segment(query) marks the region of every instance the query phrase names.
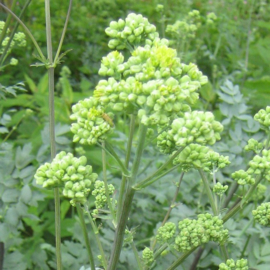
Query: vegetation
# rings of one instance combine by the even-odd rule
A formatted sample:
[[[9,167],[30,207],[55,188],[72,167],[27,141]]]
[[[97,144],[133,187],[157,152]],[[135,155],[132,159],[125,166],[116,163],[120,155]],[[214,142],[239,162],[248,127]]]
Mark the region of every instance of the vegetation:
[[[186,1],[151,1],[95,0],[91,1],[7,0],[0,6],[0,204],[0,269],[43,269],[76,269],[80,270],[101,269],[111,270],[118,269],[162,270],[183,269],[247,269],[268,270],[270,262],[269,227],[270,135],[270,78],[268,45],[270,40],[269,31],[270,4],[266,1],[214,1],[198,0]]]

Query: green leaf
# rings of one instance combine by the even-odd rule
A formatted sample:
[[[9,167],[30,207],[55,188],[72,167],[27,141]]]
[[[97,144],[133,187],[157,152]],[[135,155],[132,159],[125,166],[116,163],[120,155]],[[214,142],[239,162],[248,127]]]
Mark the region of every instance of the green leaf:
[[[22,188],[21,192],[21,196],[20,197],[22,201],[23,202],[27,204],[31,200],[32,196],[32,192],[29,186],[30,185],[26,185]]]
[[[1,200],[2,198],[2,201],[6,203],[10,203],[17,202],[20,192],[18,190],[14,189],[6,189],[3,194]]]
[[[31,154],[32,148],[32,144],[30,143],[28,143],[24,145],[23,148],[19,147],[17,148],[16,153],[15,164],[18,169],[22,169],[26,167],[30,162],[34,160],[35,157],[32,155]]]
[[[26,74],[24,74],[25,79],[29,87],[29,88],[33,94],[34,93],[38,91],[36,90],[38,90],[36,85],[34,81]]]
[[[15,227],[16,227],[19,221],[19,217],[18,213],[15,208],[11,207],[13,208],[9,208],[6,213],[5,217],[5,221],[6,223],[11,225]]]
[[[216,93],[213,90],[212,84],[209,81],[207,84],[203,85],[201,89],[200,88],[200,93],[203,98],[208,102],[210,103],[214,101],[216,97]]]
[[[64,219],[66,214],[70,208],[70,202],[66,200],[64,200],[61,204],[61,219]]]

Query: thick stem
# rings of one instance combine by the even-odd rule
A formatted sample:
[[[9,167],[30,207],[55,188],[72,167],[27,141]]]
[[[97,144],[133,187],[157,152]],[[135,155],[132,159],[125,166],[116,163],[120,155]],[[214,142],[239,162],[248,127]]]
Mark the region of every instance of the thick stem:
[[[127,146],[127,150],[125,162],[125,166],[128,170],[130,158],[133,139],[135,127],[135,119],[136,119],[135,115],[131,115],[130,125],[128,142]],[[127,178],[124,174],[122,177],[120,188],[117,205],[117,218],[116,216],[117,224],[118,224],[120,217],[121,210],[123,206],[123,202],[124,194],[126,186]]]
[[[50,136],[51,156],[52,161],[56,154],[55,133],[55,129],[54,106],[54,68],[49,66],[48,70],[49,84],[49,128]],[[55,187],[54,191],[55,209],[55,230],[56,252],[57,270],[62,270],[61,249],[61,225],[60,204],[60,200],[59,189]],[[47,53],[50,65],[52,64],[53,58],[52,46],[51,33],[51,29],[50,6],[50,0],[45,0],[45,6],[46,26],[47,48]]]
[[[88,254],[89,261],[91,268],[91,269],[95,269],[95,266],[93,254],[91,248],[89,239],[85,222],[83,215],[83,211],[80,205],[77,202],[76,206],[78,213],[82,229],[85,242],[86,247]]]
[[[203,253],[204,249],[203,247],[200,247],[196,254],[191,266],[189,269],[190,270],[196,270],[197,266],[198,263]]]
[[[131,208],[132,201],[135,193],[135,191],[132,187],[132,183],[135,182],[139,167],[144,147],[145,139],[146,137],[147,127],[141,124],[139,134],[138,144],[132,168],[132,174],[130,179],[128,185],[124,200],[123,206],[120,217],[119,222],[117,226],[113,246],[108,267],[108,270],[115,270],[117,266],[123,243],[126,225]]]

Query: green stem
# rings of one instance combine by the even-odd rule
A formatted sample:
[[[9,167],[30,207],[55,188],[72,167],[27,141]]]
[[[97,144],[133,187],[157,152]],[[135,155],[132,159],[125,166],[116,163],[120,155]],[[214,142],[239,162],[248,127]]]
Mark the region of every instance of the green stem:
[[[108,153],[116,160],[122,171],[122,173],[126,175],[126,176],[130,176],[130,173],[126,167],[122,162],[118,155],[116,153],[111,145],[110,145],[107,141],[106,146],[107,149],[103,149]],[[101,145],[100,145],[101,147],[103,146]]]
[[[86,247],[88,254],[89,261],[91,269],[95,269],[95,266],[93,254],[91,248],[89,239],[85,222],[83,215],[83,211],[80,205],[77,202],[76,206],[78,213],[82,229],[85,242]]]
[[[154,178],[152,177],[154,177],[163,171],[174,159],[185,147],[182,147],[176,151],[160,168],[151,175],[146,178],[140,182],[135,185],[134,187],[135,189],[139,189],[145,185],[148,185],[146,184]]]
[[[244,198],[240,201],[231,209],[228,212],[223,218],[223,221],[224,223],[235,214],[242,208],[244,204],[246,204],[251,197],[254,191],[258,185],[261,181],[263,177],[263,172],[262,174],[257,176],[255,183],[255,184],[250,187]]]
[[[216,216],[218,215],[218,211],[216,206],[214,198],[211,190],[207,179],[202,169],[200,169],[198,170],[203,181],[204,187],[206,190],[207,195],[212,209],[214,215]]]
[[[128,140],[126,157],[125,162],[125,166],[128,170],[131,151],[133,138],[135,127],[135,121],[136,117],[133,115],[131,115],[130,125],[129,136]],[[126,184],[127,178],[124,174],[122,177],[120,188],[117,205],[117,224],[118,224],[120,217],[121,210],[123,206],[123,201]]]
[[[11,33],[7,46],[5,46],[5,48],[2,55],[1,54],[0,61],[0,66],[2,66],[6,58],[7,54],[7,52],[10,46],[16,32],[19,25],[18,21],[16,21],[16,23]],[[31,2],[33,0],[28,0],[23,7],[23,8],[19,16],[19,18],[22,18],[28,6]],[[0,39],[0,45],[1,43],[1,37]],[[16,2],[15,0],[14,2]]]
[[[161,225],[161,227],[165,224],[169,217],[171,212],[174,207],[175,202],[177,198],[179,192],[180,186],[184,176],[184,172],[182,172],[180,176],[174,196],[172,200],[169,208],[165,216]],[[155,237],[155,241],[154,239],[152,246],[151,244],[151,249],[153,250],[156,244],[157,240]]]
[[[58,58],[61,51],[62,46],[65,36],[65,35],[67,28],[68,23],[70,16],[72,5],[72,1],[74,0],[70,0],[69,5],[68,11],[66,17],[65,23],[64,26],[60,40],[56,54],[54,60],[53,64],[55,67],[58,61]]]
[[[143,268],[139,254],[137,249],[133,241],[131,245],[131,246],[137,262],[138,266],[137,270],[138,269],[139,270],[143,270]]]
[[[52,161],[56,154],[55,131],[54,103],[54,67],[48,68],[49,86],[49,130],[50,134],[51,156]],[[56,250],[57,270],[62,270],[61,249],[61,226],[60,205],[60,201],[59,188],[54,188],[55,211],[55,230]],[[51,34],[51,28],[50,5],[50,0],[45,0],[45,6],[46,26],[47,48],[47,53],[50,64],[52,63],[53,58]]]
[[[20,19],[20,18],[15,15],[12,11],[1,3],[0,2],[0,6],[5,10],[11,14],[16,21],[17,19],[17,23],[18,21],[19,23],[24,29],[32,41],[37,50],[40,57],[44,62],[46,59],[44,55],[41,50],[41,49],[38,44],[31,32],[27,27]]]
[[[134,189],[139,190],[148,186],[155,182],[164,176],[173,171],[180,166],[182,165],[180,164],[179,164],[175,166],[171,168],[170,168],[162,173],[160,174],[156,177],[147,181],[148,182],[143,183],[139,183],[133,187]]]
[[[113,224],[115,224],[115,218],[114,209],[113,209],[110,197],[108,185],[107,179],[106,166],[106,153],[104,149],[105,149],[105,143],[106,142],[102,141],[102,158],[103,174],[103,178],[105,190],[105,192],[107,199],[107,203],[113,220]]]
[[[196,250],[197,247],[193,247],[192,249],[186,252],[179,258],[168,268],[166,269],[168,270],[172,270],[174,269],[182,263],[192,252]]]
[[[132,187],[132,184],[136,179],[144,147],[145,139],[146,137],[147,127],[141,124],[139,134],[138,144],[132,168],[132,174],[128,184],[127,190],[125,196],[123,206],[120,217],[119,222],[117,225],[114,241],[111,254],[109,263],[108,270],[115,270],[117,266],[123,242],[126,225],[131,208],[132,201],[135,193],[135,191]]]
[[[11,21],[11,15],[12,14],[8,13],[7,19],[5,23],[4,28],[2,30],[0,37],[0,45],[2,44],[2,40],[3,41],[6,34]],[[16,2],[17,1],[12,1],[11,10],[13,10],[15,6]]]
[[[107,269],[107,262],[105,254],[99,237],[99,235],[98,237],[99,231],[90,213],[89,212],[88,208],[86,212],[87,213],[91,226],[93,230],[96,241],[97,244],[101,255],[102,261],[102,263],[105,269]]]

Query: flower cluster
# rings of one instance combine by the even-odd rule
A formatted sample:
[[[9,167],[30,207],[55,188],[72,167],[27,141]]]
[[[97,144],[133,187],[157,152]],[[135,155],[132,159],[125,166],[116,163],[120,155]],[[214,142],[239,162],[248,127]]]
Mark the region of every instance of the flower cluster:
[[[236,261],[236,263],[233,259],[229,259],[225,262],[227,263],[221,263],[219,266],[219,270],[247,270],[249,269],[247,260],[242,258],[242,259]]]
[[[223,221],[216,216],[212,216],[211,214],[207,213],[198,215],[198,220],[185,219],[179,222],[179,227],[180,231],[179,235],[175,238],[175,248],[179,251],[183,252],[188,251],[194,247],[197,247],[210,241],[218,242],[219,243],[223,243],[227,240],[228,236],[228,230],[223,228]]]
[[[261,153],[261,157],[260,155],[253,156],[255,157],[249,162],[249,169],[246,171],[251,175],[253,174],[258,175],[264,173],[265,178],[269,181],[270,181],[270,150],[263,149]]]
[[[166,153],[170,153],[172,149],[175,149],[175,147],[184,147],[189,144],[194,143],[205,145],[207,144],[212,145],[218,140],[220,139],[220,134],[223,129],[223,127],[219,122],[214,120],[214,116],[211,112],[193,111],[184,113],[183,118],[178,118],[173,121],[169,130],[161,132],[157,138],[157,142],[159,147],[162,152]]]
[[[170,239],[174,237],[176,229],[176,225],[174,223],[170,222],[166,222],[163,226],[158,229],[156,237],[157,241],[162,243],[166,242]]]
[[[255,179],[247,172],[243,170],[239,170],[233,173],[232,174],[232,178],[237,181],[238,184],[240,185],[244,185],[248,184],[253,185],[255,183]]]
[[[150,248],[146,247],[143,251],[142,253],[142,257],[145,264],[147,265],[151,265],[151,264],[154,260],[154,254],[152,250]]]
[[[212,26],[215,22],[217,19],[217,17],[215,13],[211,12],[208,14],[207,13],[206,19],[206,23],[208,26]]]
[[[16,46],[21,47],[25,47],[26,45],[26,37],[24,33],[20,32],[16,33],[15,34],[6,53],[9,54],[10,54],[13,47]],[[10,38],[9,37],[5,37],[0,45],[0,55],[3,54],[6,48],[5,48],[8,44],[10,40]],[[4,21],[0,21],[0,37],[1,35],[3,30],[5,26],[5,22]],[[14,66],[18,64],[18,60],[14,58],[11,58],[10,63],[10,65]],[[11,32],[9,31],[11,30],[7,29],[7,33]]]
[[[258,201],[264,198],[265,193],[267,189],[267,187],[266,186],[262,184],[258,184],[252,195],[252,198],[251,199],[255,201]]]
[[[166,40],[158,40],[152,48],[151,46],[139,47],[133,51],[132,56],[125,62],[123,62],[123,55],[117,52],[111,52],[108,56],[103,58],[101,68],[99,73],[103,75],[112,76],[107,80],[101,80],[96,87],[94,92],[94,96],[103,107],[114,112],[120,112],[124,110],[130,113],[137,113],[142,123],[146,125],[164,125],[177,116],[186,111],[191,111],[188,104],[192,104],[196,102],[198,98],[198,94],[196,92],[201,86],[207,82],[207,78],[199,71],[195,64],[184,65],[177,56],[176,51],[168,47]]]
[[[214,169],[223,168],[227,165],[230,164],[229,159],[229,158],[218,154],[208,147],[196,144],[190,144],[185,147],[178,156],[174,159],[173,163],[176,164],[181,164],[181,168],[185,171],[187,171],[191,168],[202,169],[205,171],[211,171]]]
[[[98,141],[106,138],[105,135],[111,129],[113,125],[112,120],[109,115],[105,114],[101,107],[97,106],[97,102],[93,97],[80,101],[72,107],[73,114],[69,117],[73,120],[78,122],[72,124],[71,131],[75,134],[73,139],[74,143],[79,141],[82,144],[90,144],[88,145],[96,144]]]
[[[158,33],[156,31],[156,27],[149,23],[148,19],[139,14],[130,13],[125,20],[119,19],[118,22],[114,21],[111,22],[109,27],[105,31],[107,35],[111,38],[108,45],[110,49],[122,50],[132,45],[137,46],[148,41],[149,42],[153,41],[154,39],[158,37]]]
[[[176,21],[173,25],[168,25],[166,29],[166,32],[172,36],[174,38],[179,39],[179,38],[184,40],[188,38],[195,38],[196,33],[199,28],[201,25],[200,21],[201,19],[199,11],[195,10],[194,10],[190,12],[189,12],[187,16],[183,20],[179,21],[181,20]]]
[[[269,226],[270,224],[270,202],[266,202],[268,203],[263,203],[259,206],[258,206],[256,210],[253,210],[252,213],[256,222],[257,222],[264,226]]]
[[[267,129],[269,130],[270,126],[270,106],[267,106],[265,110],[261,109],[254,117],[255,120],[257,121],[263,126]]]
[[[107,199],[106,195],[105,186],[104,182],[100,180],[98,180],[95,182],[94,189],[92,192],[92,195],[95,196],[95,203],[96,209],[92,212],[95,214],[99,213],[98,212],[98,209],[102,209],[107,203]],[[111,184],[108,185],[109,195],[111,195],[114,193],[115,189],[113,185]]]
[[[258,142],[258,141],[254,139],[250,139],[249,138],[248,143],[245,147],[244,149],[247,151],[252,151],[256,153],[256,154],[260,153],[260,152],[263,148],[263,144]]]
[[[213,192],[219,196],[221,196],[227,191],[228,187],[228,185],[222,185],[222,184],[218,182],[218,183],[214,185],[213,190]]]
[[[90,191],[91,184],[97,179],[97,174],[93,173],[91,165],[86,165],[87,161],[85,156],[78,158],[74,157],[71,153],[67,153],[62,151],[55,157],[51,163],[45,163],[44,165],[40,166],[35,175],[36,183],[46,188],[63,187],[63,195],[71,199],[71,204],[74,205],[77,203],[81,203],[84,204],[88,195]]]

